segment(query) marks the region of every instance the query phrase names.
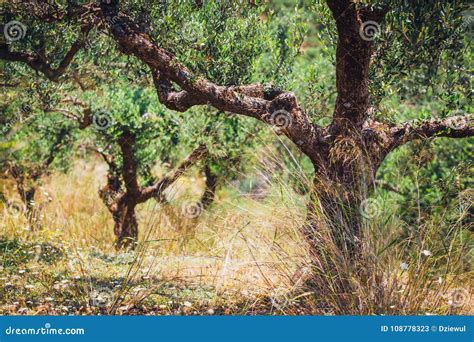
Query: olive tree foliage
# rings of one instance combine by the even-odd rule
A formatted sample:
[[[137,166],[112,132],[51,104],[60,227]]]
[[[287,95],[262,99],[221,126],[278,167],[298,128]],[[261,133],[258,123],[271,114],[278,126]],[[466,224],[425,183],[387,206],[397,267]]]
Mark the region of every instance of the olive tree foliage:
[[[393,184],[385,188],[391,191],[398,205],[401,216],[408,227],[415,227],[429,218],[438,223],[440,235],[447,238],[453,234],[452,226],[458,226],[471,228],[473,211],[472,205],[473,191],[472,161],[473,155],[472,144],[457,140],[449,143],[438,141],[433,142],[425,141],[415,142],[406,148],[397,150],[382,167],[380,174],[381,181]],[[416,235],[416,231],[409,232]]]
[[[275,87],[284,87],[292,77],[292,66],[301,45],[306,28],[302,21],[303,14],[299,11],[291,12],[275,12],[259,4],[254,4],[249,7],[236,3],[229,7],[229,3],[208,1],[198,5],[189,3],[191,15],[186,15],[186,5],[181,2],[170,2],[165,5],[163,11],[156,14],[158,22],[163,18],[173,17],[169,24],[178,29],[179,35],[168,46],[182,56],[182,60],[189,63],[189,67],[216,83],[229,86],[256,81],[272,80]],[[200,132],[204,127],[204,134],[187,134],[208,146],[210,153],[203,168],[206,186],[201,199],[200,204],[203,210],[213,202],[217,188],[245,173],[244,167],[262,159],[252,153],[262,141],[265,131],[259,123],[253,120],[245,120],[207,106],[190,108],[188,116],[193,117],[189,130]],[[168,29],[161,26],[156,33],[166,41],[170,35]],[[263,15],[276,18],[265,23],[260,19]],[[252,155],[256,160],[250,161]]]
[[[438,137],[459,138],[471,137],[474,133],[468,72],[467,31],[466,19],[467,1],[447,0],[432,2],[420,1],[370,1],[338,0],[295,2],[296,7],[313,13],[322,29],[318,43],[322,46],[319,55],[313,55],[310,64],[324,58],[333,63],[333,77],[319,77],[318,69],[312,69],[296,89],[292,83],[278,82],[285,68],[276,74],[262,72],[252,76],[246,58],[241,59],[240,49],[253,41],[265,51],[260,56],[280,56],[284,49],[277,49],[265,39],[272,30],[273,17],[269,6],[260,1],[131,1],[105,0],[98,3],[86,1],[45,3],[37,12],[27,11],[32,2],[8,4],[8,11],[28,25],[35,23],[34,33],[44,26],[45,34],[63,25],[71,44],[79,34],[88,34],[89,26],[104,29],[109,38],[105,46],[116,46],[121,54],[132,57],[152,77],[159,101],[169,109],[190,114],[199,106],[215,108],[208,115],[220,113],[250,117],[273,128],[293,142],[298,150],[310,159],[314,168],[314,178],[307,225],[302,229],[315,255],[320,244],[318,231],[329,225],[342,254],[357,255],[364,215],[362,211],[374,188],[377,170],[391,152],[406,143]],[[45,66],[39,52],[32,52],[32,42],[11,42],[0,47],[0,59],[26,65],[53,80],[62,64],[71,65],[69,49],[51,74],[51,62]],[[400,121],[394,108],[389,107],[393,96],[412,103],[412,121]],[[211,37],[212,44],[205,44],[186,23],[201,16],[207,24],[206,41]],[[434,116],[418,110],[423,101],[436,102],[437,111]],[[310,109],[317,104],[311,93],[318,93],[325,103],[319,106],[321,114]],[[231,71],[248,73],[249,77],[233,79]],[[222,79],[216,78],[223,70],[230,73]],[[222,12],[229,16],[227,20],[218,19]],[[332,86],[321,86],[321,81],[332,82]],[[98,51],[109,51],[102,43]],[[219,56],[219,62],[212,58],[212,53]],[[214,33],[219,37],[212,42]]]
[[[44,176],[48,175],[52,171],[67,171],[70,164],[68,155],[71,151],[75,135],[73,131],[74,125],[60,115],[50,115],[44,103],[50,101],[52,95],[48,88],[47,83],[36,80],[25,80],[27,87],[4,87],[3,95],[0,106],[1,133],[0,138],[0,164],[3,175],[13,179],[18,193],[23,203],[22,209],[32,225],[37,218],[39,204],[35,204],[35,194]]]
[[[164,161],[172,155],[170,150],[178,145],[179,117],[161,106],[156,99],[152,89],[133,86],[125,82],[117,82],[111,86],[106,85],[92,90],[83,92],[77,100],[90,112],[90,134],[85,138],[91,140],[90,145],[98,152],[102,152],[110,156],[114,161],[115,166],[120,170],[123,168],[124,158],[120,150],[119,141],[123,133],[127,132],[135,137],[134,153],[137,166],[138,183],[142,186],[151,185],[154,181],[152,169],[158,161]],[[84,109],[79,106],[79,112]]]
[[[57,95],[51,92],[48,83],[52,81],[57,82],[80,53],[84,43],[81,37],[89,32],[89,23],[80,23],[69,26],[64,24],[51,26],[39,24],[43,13],[44,5],[15,1],[13,2],[3,2],[0,6],[1,29],[0,42],[0,84],[2,93],[0,119],[2,124],[1,133],[1,155],[3,170],[6,175],[14,177],[20,197],[24,203],[24,209],[30,220],[36,220],[34,197],[42,176],[54,169],[66,167],[67,157],[63,154],[71,148],[71,124],[60,115],[49,113],[49,104],[58,100]],[[32,70],[38,75],[43,75],[39,78],[33,77]],[[18,12],[19,6],[24,9]]]

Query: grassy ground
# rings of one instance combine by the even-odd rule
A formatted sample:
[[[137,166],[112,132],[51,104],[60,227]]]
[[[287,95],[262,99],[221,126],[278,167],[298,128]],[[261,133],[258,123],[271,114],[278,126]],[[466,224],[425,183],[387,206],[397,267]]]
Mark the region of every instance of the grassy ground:
[[[110,216],[96,194],[101,180],[105,180],[105,168],[99,164],[91,165],[80,162],[69,175],[54,174],[44,181],[37,203],[47,203],[42,209],[42,229],[32,231],[20,213],[5,210],[0,232],[0,251],[2,259],[0,298],[0,312],[5,314],[20,313],[87,313],[104,312],[131,313],[135,312],[186,313],[256,313],[268,310],[268,298],[277,290],[279,295],[290,289],[291,279],[304,255],[298,233],[293,228],[304,218],[304,208],[302,198],[282,203],[286,208],[272,207],[272,202],[279,196],[270,190],[263,202],[240,194],[237,189],[219,193],[218,202],[212,209],[195,218],[183,216],[183,205],[197,201],[202,187],[202,179],[192,177],[184,178],[170,191],[171,204],[163,208],[151,201],[139,209],[140,235],[143,244],[136,251],[117,253],[113,247],[113,228]]]
[[[200,315],[231,314],[426,314],[472,313],[472,273],[469,268],[471,257],[462,246],[453,241],[441,249],[432,223],[418,225],[418,244],[391,243],[404,230],[392,220],[381,219],[368,225],[366,250],[363,259],[358,266],[348,266],[347,260],[339,260],[335,253],[331,262],[320,260],[315,277],[320,283],[314,290],[301,287],[309,269],[308,254],[299,231],[305,217],[305,197],[296,194],[286,183],[277,180],[258,186],[263,190],[258,193],[243,191],[246,186],[233,182],[218,192],[217,200],[211,209],[194,218],[183,216],[183,204],[195,203],[203,188],[202,179],[197,173],[182,179],[168,193],[170,204],[163,207],[152,201],[139,208],[140,246],[133,252],[116,252],[113,247],[113,230],[111,217],[97,195],[98,186],[105,180],[105,169],[102,164],[79,161],[68,174],[53,174],[44,181],[36,204],[41,207],[41,229],[31,229],[20,213],[4,208],[0,228],[0,314],[196,314]],[[340,274],[346,274],[350,290],[340,295]],[[15,198],[12,184],[5,183],[5,196]],[[330,259],[330,245],[327,250]]]

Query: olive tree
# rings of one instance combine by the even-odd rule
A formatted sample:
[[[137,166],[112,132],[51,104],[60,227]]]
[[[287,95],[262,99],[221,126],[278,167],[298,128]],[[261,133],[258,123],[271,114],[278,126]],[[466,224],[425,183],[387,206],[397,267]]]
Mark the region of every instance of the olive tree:
[[[318,231],[329,224],[342,253],[353,255],[357,252],[363,217],[360,208],[365,205],[374,187],[377,170],[390,152],[411,141],[436,137],[463,138],[473,136],[474,130],[472,114],[468,114],[470,103],[465,31],[468,27],[462,17],[468,1],[443,0],[434,3],[423,1],[365,1],[345,0],[309,1],[305,8],[316,13],[327,32],[324,42],[331,56],[335,70],[335,87],[337,94],[328,124],[322,124],[301,105],[295,93],[270,83],[262,84],[261,80],[247,80],[243,83],[218,84],[213,76],[202,72],[199,66],[208,63],[201,43],[190,44],[181,38],[192,32],[192,28],[182,26],[175,16],[166,15],[170,8],[181,17],[192,16],[195,11],[205,13],[211,22],[221,10],[230,12],[238,25],[259,25],[263,31],[271,19],[267,6],[259,1],[129,1],[105,0],[97,4],[93,2],[70,3],[64,6],[45,4],[34,14],[41,27],[60,22],[78,35],[87,33],[91,26],[105,27],[121,53],[134,57],[147,66],[153,78],[159,101],[169,109],[184,112],[195,106],[210,106],[221,112],[251,117],[277,129],[278,133],[285,135],[314,165],[314,177],[311,199],[308,204],[308,221],[303,230],[314,253],[319,248]],[[422,93],[438,100],[445,106],[438,117],[415,116],[411,121],[399,122],[385,115],[378,106],[385,97],[394,92],[405,98]],[[0,45],[0,59],[24,63],[50,78],[69,64],[77,46],[74,42],[55,72],[41,57],[42,53],[17,52],[8,44]],[[236,45],[246,43],[245,37],[236,35],[215,42],[214,47],[232,56]],[[234,70],[240,67],[239,60],[228,59],[227,67]],[[317,79],[299,87],[312,87]],[[215,21],[216,30],[223,23]],[[178,31],[182,35],[166,34]],[[449,115],[455,109],[459,115]]]
[[[84,137],[85,141],[83,145],[101,156],[108,166],[106,183],[99,189],[99,196],[113,217],[117,248],[134,247],[137,242],[139,232],[136,211],[137,206],[151,199],[156,199],[162,203],[164,196],[164,191],[178,179],[183,173],[206,155],[207,151],[204,145],[199,145],[169,173],[160,178],[153,175],[152,168],[156,163],[171,158],[170,148],[176,148],[179,142],[177,118],[158,104],[151,91],[137,86],[131,87],[126,83],[116,82],[113,87],[104,85],[91,91],[81,92],[81,98],[68,96],[63,99],[61,107],[52,109],[53,112],[57,112],[78,123],[78,128],[90,130]]]
[[[80,5],[71,3],[41,4],[31,2],[6,4],[4,13],[4,41],[0,47],[0,54],[5,66],[5,81],[16,81],[24,77],[29,68],[37,72],[37,77],[44,77],[53,82],[57,95],[76,92],[67,83],[76,83],[83,91],[101,84],[109,84],[107,96],[91,91],[89,102],[94,102],[93,97],[114,99],[119,102],[113,105],[112,116],[116,116],[116,109],[134,99],[113,97],[115,91],[123,95],[123,85],[115,89],[117,79],[132,81],[145,88],[148,81],[140,64],[117,52],[106,33],[106,23],[97,16],[99,9],[94,3]],[[196,68],[201,73],[221,84],[230,85],[249,81],[262,73],[273,73],[278,75],[285,70],[295,51],[289,51],[285,37],[274,43],[278,50],[262,57],[267,34],[258,16],[259,11],[252,9],[250,20],[234,16],[241,11],[228,11],[225,6],[219,6],[217,11],[211,12],[202,7],[207,5],[193,3],[161,2],[157,5],[157,12],[164,18],[166,29],[158,28],[160,36],[167,40],[167,45],[176,47],[193,46],[189,59],[198,61]],[[256,140],[247,138],[259,129],[255,122],[238,120],[208,106],[206,110],[190,111],[189,117],[200,117],[181,126],[188,126],[189,138],[186,144],[205,145],[210,147],[203,169],[206,185],[200,203],[204,209],[212,203],[220,178],[228,177],[238,169],[243,144],[250,150]],[[157,145],[168,148],[157,158],[164,162],[169,162],[172,149],[177,147],[178,141],[174,139],[175,129],[162,120],[159,125],[150,126]],[[105,143],[101,154],[109,165],[110,190],[112,184],[118,184],[116,175],[122,167],[113,157],[124,153],[118,149],[117,132],[111,133],[110,129],[103,129],[102,136],[109,142],[114,142],[116,149]],[[153,183],[149,173],[151,157],[143,158],[149,149],[134,148],[133,161],[137,163],[144,183]],[[80,119],[79,128],[86,128],[93,124],[94,114],[99,118],[103,108],[93,111],[85,104],[81,119],[64,109],[60,111],[73,119]],[[129,125],[141,120],[140,116],[121,113],[118,117],[130,119]],[[144,30],[154,30],[148,17],[145,13],[141,18]],[[161,87],[161,75],[157,72],[150,76],[157,88]],[[113,198],[108,191],[101,191],[101,198]],[[53,34],[66,27],[58,41]],[[112,126],[122,132],[131,130],[123,125],[119,128]],[[220,49],[218,41],[226,41],[227,45]],[[122,230],[116,219],[116,233]],[[277,71],[270,67],[273,62],[278,65]],[[240,44],[238,40],[246,40],[248,44]],[[205,130],[198,128],[203,121]],[[134,136],[139,131],[135,124]],[[49,105],[60,102],[58,98]],[[80,17],[80,23],[74,20]],[[80,101],[74,104],[81,106]]]
[[[18,116],[13,116],[11,121],[5,124],[3,131],[5,135],[1,137],[0,141],[6,148],[0,155],[0,167],[6,177],[10,177],[14,180],[17,192],[23,204],[19,207],[13,203],[9,204],[24,213],[32,228],[38,227],[38,205],[35,200],[35,196],[43,178],[55,170],[65,171],[69,164],[68,154],[71,148],[73,137],[73,127],[69,122],[62,120],[61,115],[51,115],[40,110],[34,109],[35,113],[29,113],[27,121],[22,123],[17,120]],[[2,113],[7,116],[10,110],[18,110],[14,103]]]
[[[315,171],[313,194],[309,207],[309,223],[305,230],[313,249],[317,250],[317,239],[313,240],[320,224],[328,221],[334,226],[334,234],[341,248],[351,253],[355,251],[363,217],[359,209],[373,189],[377,169],[391,151],[412,140],[439,137],[461,138],[473,135],[472,114],[395,123],[375,117],[369,89],[373,81],[371,73],[389,83],[395,76],[380,74],[387,71],[401,76],[408,71],[421,74],[425,77],[413,77],[408,80],[420,87],[428,86],[426,81],[436,81],[438,59],[450,58],[449,50],[462,48],[463,42],[461,13],[466,4],[458,1],[440,1],[435,5],[420,1],[367,3],[347,0],[327,0],[326,5],[333,18],[336,37],[335,61],[337,97],[331,123],[325,126],[315,124],[299,104],[294,93],[259,84],[221,86],[192,71],[172,52],[142,30],[134,17],[133,9],[127,11],[128,2],[110,1],[100,2],[102,18],[108,22],[111,33],[122,52],[136,57],[149,66],[154,76],[159,100],[169,108],[184,112],[193,106],[209,104],[222,111],[249,116],[278,128],[312,160]],[[416,51],[406,43],[406,39],[418,46]],[[451,62],[466,63],[460,56]],[[376,39],[374,30],[380,32],[380,42]],[[395,53],[404,48],[405,57]],[[463,73],[463,67],[449,71]],[[386,68],[386,63],[392,63],[394,67]],[[226,2],[230,8],[236,5]],[[450,43],[450,39],[460,46]]]

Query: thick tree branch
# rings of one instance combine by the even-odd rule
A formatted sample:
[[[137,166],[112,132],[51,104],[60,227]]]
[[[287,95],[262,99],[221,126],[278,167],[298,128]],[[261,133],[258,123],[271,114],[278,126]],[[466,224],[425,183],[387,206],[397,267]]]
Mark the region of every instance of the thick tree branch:
[[[170,109],[182,112],[184,112],[190,108],[195,105],[201,105],[206,104],[206,101],[197,97],[186,91],[177,91],[173,90],[172,84],[162,73],[157,70],[153,70],[152,73],[154,84],[157,91],[157,94],[160,102]]]
[[[39,54],[33,54],[21,52],[15,52],[9,51],[8,44],[0,44],[0,59],[13,62],[21,62],[26,64],[31,68],[45,75],[50,81],[57,81],[65,72],[73,60],[75,56],[85,44],[85,38],[90,30],[92,25],[86,25],[81,29],[81,33],[78,39],[73,43],[61,62],[59,64],[57,68],[52,68],[49,62]]]
[[[135,56],[148,65],[154,74],[154,80],[160,100],[166,105],[173,109],[183,111],[197,104],[209,104],[222,111],[234,113],[252,117],[274,126],[284,126],[281,131],[308,153],[315,153],[313,150],[318,133],[318,129],[310,121],[308,117],[299,106],[294,93],[283,93],[272,89],[268,90],[261,85],[239,86],[219,86],[203,78],[194,75],[176,59],[174,55],[154,43],[148,35],[140,31],[139,27],[127,16],[118,10],[118,1],[101,1],[102,14],[110,26],[110,30],[120,49],[123,53]],[[173,90],[172,82],[180,87],[180,91]]]
[[[467,137],[474,136],[474,114],[467,114],[465,115],[454,116],[442,119],[433,119],[424,121],[414,120],[397,125],[390,126],[380,133],[386,140],[388,137],[388,142],[385,149],[387,153],[395,148],[413,140],[437,137],[464,138]]]
[[[236,93],[233,89],[216,85],[211,83],[204,79],[195,77],[189,70],[179,63],[175,57],[167,51],[155,45],[146,34],[142,33],[139,29],[127,16],[120,14],[114,7],[103,2],[104,16],[110,18],[112,23],[110,29],[122,52],[129,54],[134,55],[150,66],[151,69],[160,71],[161,80],[166,80],[171,81],[177,84],[191,96],[195,97],[198,103],[209,103],[221,110],[245,115],[260,119],[264,113],[268,112],[270,102],[260,98],[255,98]]]
[[[160,102],[167,106],[170,109],[183,112],[195,105],[202,105],[207,104],[207,101],[203,98],[196,96],[189,92],[184,90],[178,91],[174,90],[171,82],[159,70],[152,70],[152,74],[154,83]],[[270,88],[266,89],[262,84],[253,84],[252,85],[236,86],[229,86],[228,89],[243,95],[268,100],[273,100],[277,96],[283,94],[283,92],[277,89]]]

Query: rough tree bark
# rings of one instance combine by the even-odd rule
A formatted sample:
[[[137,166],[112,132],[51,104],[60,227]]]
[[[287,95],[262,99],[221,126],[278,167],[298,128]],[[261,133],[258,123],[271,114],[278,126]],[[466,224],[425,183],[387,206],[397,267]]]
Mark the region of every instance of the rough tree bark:
[[[37,225],[37,211],[35,207],[35,196],[37,187],[36,183],[40,175],[36,175],[36,173],[27,180],[26,181],[24,173],[15,167],[11,167],[9,172],[14,179],[16,184],[17,192],[20,197],[24,207],[24,214],[26,218],[32,229],[35,229]],[[31,185],[27,185],[27,183],[34,183]]]
[[[361,228],[362,220],[360,205],[367,197],[374,185],[376,172],[380,162],[376,152],[368,147],[363,131],[364,124],[368,117],[369,102],[368,79],[372,42],[364,39],[360,33],[360,25],[366,20],[351,1],[337,1],[327,1],[336,23],[338,38],[336,53],[336,79],[337,97],[332,121],[328,128],[326,141],[317,158],[311,158],[315,171],[314,185],[312,193],[312,200],[308,208],[308,222],[306,230],[312,248],[316,249],[316,242],[312,238],[321,225],[329,225],[334,233],[335,242],[343,252],[353,254]],[[384,13],[365,12],[366,16],[370,13],[372,20],[380,22]]]
[[[388,125],[369,119],[369,107],[368,76],[373,42],[362,38],[361,34],[362,24],[369,20],[381,22],[388,9],[378,10],[358,8],[352,0],[326,0],[337,26],[338,38],[336,57],[336,76],[337,98],[332,122],[326,128],[313,124],[307,114],[301,109],[294,94],[258,84],[225,87],[214,84],[204,78],[195,76],[169,52],[159,46],[144,33],[139,28],[127,14],[119,11],[119,0],[101,1],[102,18],[109,26],[112,35],[122,53],[135,56],[150,67],[159,101],[172,110],[185,111],[195,105],[211,105],[221,111],[239,114],[255,118],[273,126],[295,143],[298,148],[311,159],[315,170],[315,175],[311,198],[308,208],[308,222],[304,230],[313,253],[318,253],[318,233],[324,225],[332,228],[332,236],[342,253],[355,254],[362,221],[360,206],[373,189],[377,170],[388,153],[395,148],[410,140],[436,136],[463,137],[474,135],[473,119],[472,115],[398,125]],[[178,85],[180,90],[175,90],[174,85]]]

